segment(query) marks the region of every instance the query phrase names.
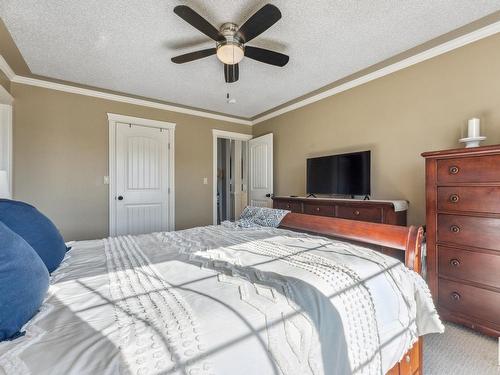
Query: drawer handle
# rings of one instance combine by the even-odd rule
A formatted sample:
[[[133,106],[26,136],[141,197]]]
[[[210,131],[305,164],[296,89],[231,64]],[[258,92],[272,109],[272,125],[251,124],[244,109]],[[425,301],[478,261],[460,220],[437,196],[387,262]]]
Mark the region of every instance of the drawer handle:
[[[450,231],[454,233],[459,233],[460,231],[460,227],[457,226],[457,225],[453,225],[450,227]]]
[[[406,363],[410,363],[411,360],[410,355],[406,355],[405,358]]]
[[[290,204],[286,204],[288,205],[285,207],[290,208]]]
[[[453,203],[457,203],[459,200],[459,196],[456,194],[452,194],[451,196],[450,194],[449,201]]]
[[[449,173],[455,175],[453,174],[458,174],[460,170],[458,166],[450,166],[449,169]]]
[[[357,210],[355,210],[354,213],[355,216],[359,216],[360,214],[361,213]]]
[[[453,292],[450,294],[450,298],[454,301],[459,301],[461,299],[461,295],[457,292]]]
[[[319,212],[320,211],[320,207],[316,207],[316,211]]]
[[[460,261],[457,259],[451,259],[449,262],[450,265],[454,267],[459,267],[460,265]]]

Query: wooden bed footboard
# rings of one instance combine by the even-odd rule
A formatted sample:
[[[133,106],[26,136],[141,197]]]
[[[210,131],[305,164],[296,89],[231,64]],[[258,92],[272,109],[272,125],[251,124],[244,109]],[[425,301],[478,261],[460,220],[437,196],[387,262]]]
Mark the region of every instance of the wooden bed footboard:
[[[315,234],[342,239],[353,242],[388,247],[405,251],[405,266],[421,274],[421,251],[423,236],[423,228],[411,226],[407,227],[342,219],[294,213],[288,213],[282,221],[279,227],[283,229],[287,229]],[[404,356],[402,362],[397,363],[386,375],[419,375],[423,373],[422,360],[423,355],[422,346],[422,337]]]

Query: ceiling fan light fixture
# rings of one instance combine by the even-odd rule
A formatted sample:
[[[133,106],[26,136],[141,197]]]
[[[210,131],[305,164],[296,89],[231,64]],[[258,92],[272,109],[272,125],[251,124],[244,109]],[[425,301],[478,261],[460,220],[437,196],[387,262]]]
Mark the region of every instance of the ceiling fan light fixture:
[[[242,60],[244,56],[244,48],[240,43],[231,41],[221,42],[217,47],[217,56],[220,61],[225,64],[230,65],[238,64]]]

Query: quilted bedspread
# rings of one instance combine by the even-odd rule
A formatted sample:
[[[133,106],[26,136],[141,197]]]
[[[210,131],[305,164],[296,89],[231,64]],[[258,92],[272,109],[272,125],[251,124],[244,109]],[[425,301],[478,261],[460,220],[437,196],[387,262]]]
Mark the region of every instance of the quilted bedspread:
[[[59,269],[53,274],[48,296],[39,314],[26,325],[24,336],[13,341],[0,343],[0,374],[230,374],[383,374],[397,362],[420,335],[443,330],[428,289],[421,277],[394,259],[365,248],[320,237],[267,227],[242,228],[230,222],[219,226],[209,226],[180,231],[76,242]]]

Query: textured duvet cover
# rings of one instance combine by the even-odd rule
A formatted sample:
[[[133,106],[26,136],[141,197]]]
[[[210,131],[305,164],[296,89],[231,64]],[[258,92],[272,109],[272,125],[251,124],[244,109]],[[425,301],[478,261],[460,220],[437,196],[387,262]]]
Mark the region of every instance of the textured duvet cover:
[[[220,226],[209,226],[174,232],[77,242],[67,254],[63,264],[53,275],[49,294],[39,314],[26,325],[26,335],[11,342],[0,343],[0,373],[15,374],[266,374],[383,374],[399,360],[420,335],[443,330],[426,285],[421,277],[394,259],[365,248],[314,236],[266,227],[241,228],[230,222]]]

